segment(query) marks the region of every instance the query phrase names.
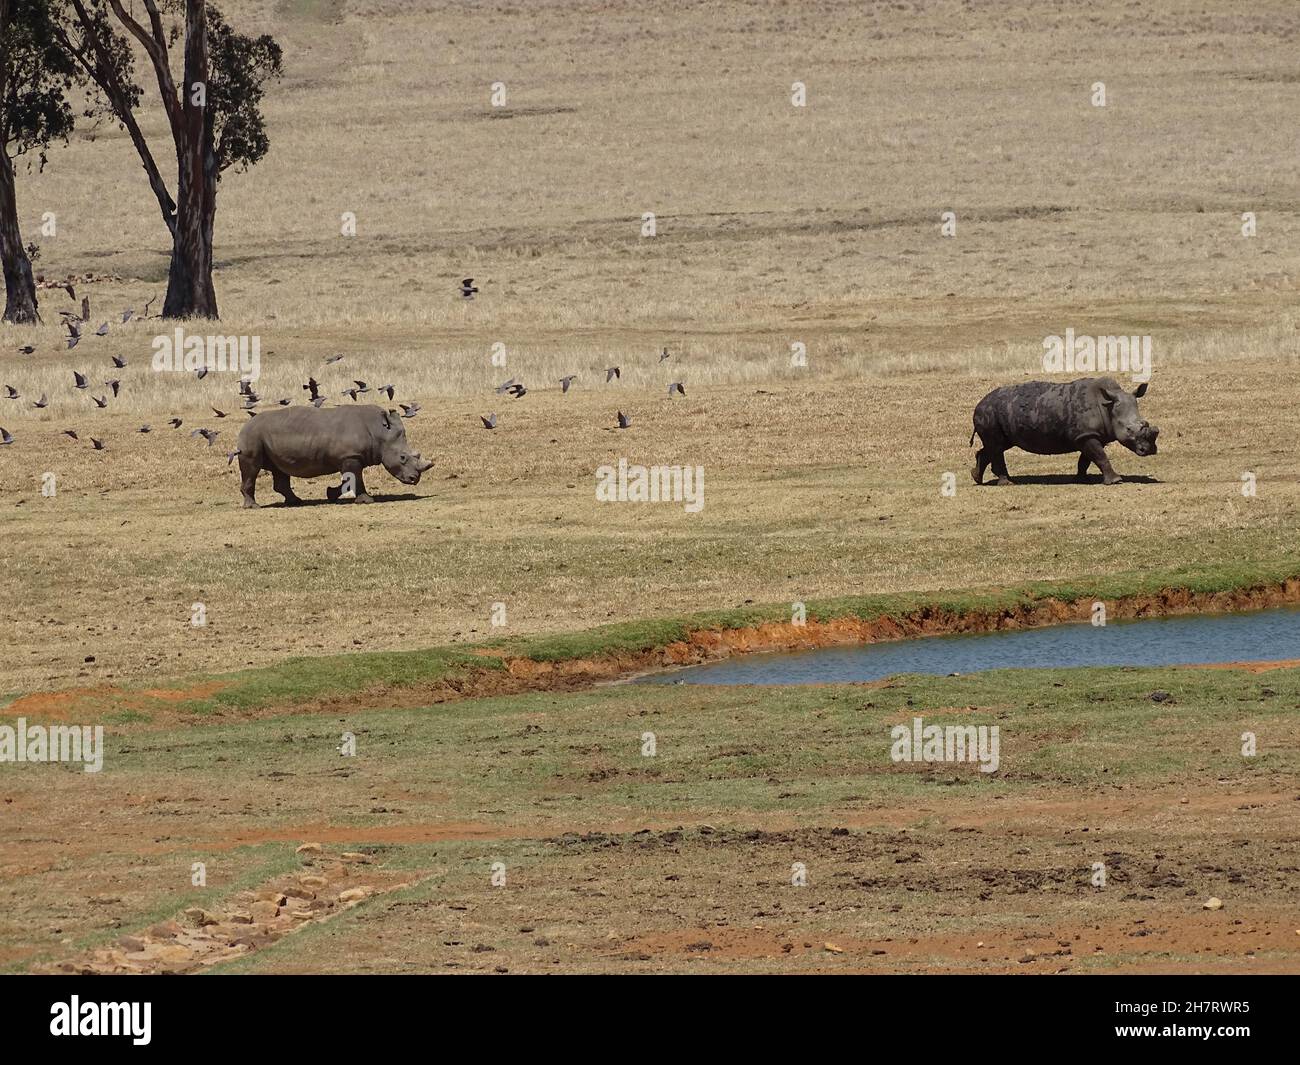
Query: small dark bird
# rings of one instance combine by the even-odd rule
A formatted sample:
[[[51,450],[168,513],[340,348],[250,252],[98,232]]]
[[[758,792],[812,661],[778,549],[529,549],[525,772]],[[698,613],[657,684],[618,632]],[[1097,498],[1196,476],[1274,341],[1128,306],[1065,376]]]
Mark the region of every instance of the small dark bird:
[[[92,437],[90,439],[94,450],[105,450],[106,448],[103,441]]]
[[[683,384],[680,382],[671,382],[668,387],[668,395],[670,399],[675,393],[681,394],[683,396],[686,395]]]
[[[228,461],[228,466],[232,464],[235,458],[241,453],[239,449],[225,453]]]
[[[253,395],[252,394],[251,382],[246,378],[241,378],[239,381],[239,394],[243,396]]]
[[[609,383],[613,379],[617,378],[621,379],[621,374],[620,367],[616,366],[606,368],[606,383]]]
[[[48,404],[48,400],[46,394],[42,393],[40,399],[33,404],[33,407],[37,409],[44,409]]]
[[[123,356],[114,355],[111,358],[115,368],[124,368],[127,364],[126,360]]]
[[[174,429],[180,428],[183,423],[181,418],[174,417],[169,420],[169,425]]]
[[[671,357],[668,350],[665,346],[661,351],[661,354],[659,360],[661,363]]]
[[[369,388],[366,382],[358,380],[354,380],[354,384],[358,393],[365,393],[369,391]]]
[[[254,410],[249,408],[245,408],[245,412],[251,417],[255,417],[258,413]]]
[[[15,387],[11,385],[5,385],[6,393],[3,398],[15,400],[21,398]]]
[[[67,340],[67,349],[72,349],[78,344],[81,338],[80,327],[74,322],[70,320],[65,320],[69,333]]]
[[[289,398],[282,398],[276,402],[280,406],[286,406],[290,405],[291,401]]]
[[[103,337],[108,334],[109,328],[107,322],[103,322],[95,331],[95,335]]]
[[[76,371],[73,370],[75,386],[78,389],[86,389],[88,386],[87,378]]]
[[[562,394],[568,391],[572,382],[576,379],[576,375],[569,375],[560,379],[560,383],[562,390]]]
[[[217,436],[219,435],[220,431],[201,428],[192,431],[190,435],[193,439],[194,436],[201,436],[206,440],[209,447],[211,446]]]
[[[479,290],[473,283],[474,278],[466,278],[462,280],[460,290],[461,294],[464,299],[472,299]]]
[[[355,403],[359,389],[353,388],[344,390],[339,394],[345,395],[349,395]]]
[[[195,369],[196,378],[200,380],[206,377],[209,372],[208,367],[204,366]]]
[[[480,416],[480,419],[485,429],[491,430],[496,428],[497,422],[497,413],[493,413],[486,417]]]
[[[246,410],[250,410],[254,408],[258,402],[258,398],[253,395],[250,395],[245,397],[244,403],[242,404],[241,409]]]
[[[422,407],[419,403],[404,404],[398,403],[402,411],[401,417],[406,418],[414,418]]]
[[[315,400],[319,394],[319,383],[313,378],[309,376],[307,383],[301,386],[305,390],[309,391],[309,398]]]
[[[19,354],[29,355],[35,352],[35,347],[31,345],[25,345],[18,348]]]
[[[115,398],[118,396],[119,392],[120,381],[116,379],[111,379],[104,382],[112,391]]]
[[[7,429],[0,427],[0,445],[8,445],[14,443],[14,438]]]
[[[218,409],[213,406],[211,408],[217,418],[223,418],[227,417],[227,413]]]
[[[75,441],[80,439],[79,438],[75,430],[70,429],[66,429],[62,431],[63,435],[67,435],[68,436]]]
[[[318,409],[322,406],[325,401],[325,397],[318,396],[310,401],[313,406]]]
[[[325,358],[325,364],[331,364],[341,360],[345,357],[342,353]]]
[[[107,407],[107,401],[106,397],[95,397],[92,395],[92,399],[98,408],[102,409]]]
[[[625,429],[629,427],[631,423],[631,419],[621,411],[617,412],[618,428],[621,429]]]
[[[81,320],[83,323],[89,321],[90,315],[90,302],[88,296],[83,296],[81,303]]]
[[[378,387],[375,391],[380,394],[385,394],[390,402],[394,397],[395,387],[389,383]]]
[[[511,395],[517,399],[522,397],[527,391],[526,387],[521,384],[516,384],[506,391]]]
[[[124,324],[130,321],[134,314],[134,308],[129,308],[122,312],[121,319],[121,324]]]
[[[156,301],[157,297],[156,295],[146,302],[141,316],[147,318],[149,315],[149,309],[152,303]]]
[[[71,283],[66,283],[63,287],[69,296],[75,303],[76,299],[75,288]]]
[[[146,424],[138,428],[135,432],[142,434],[147,434],[152,431],[151,426]]]
[[[503,383],[495,388],[496,393],[501,394],[507,391],[516,385],[516,379],[512,377],[512,378]]]

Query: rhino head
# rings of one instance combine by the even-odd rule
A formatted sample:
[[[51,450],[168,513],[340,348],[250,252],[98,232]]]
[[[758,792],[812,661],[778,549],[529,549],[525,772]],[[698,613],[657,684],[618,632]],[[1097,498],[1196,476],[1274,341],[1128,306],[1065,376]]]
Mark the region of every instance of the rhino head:
[[[1131,395],[1111,379],[1103,379],[1100,394],[1116,440],[1122,445],[1141,457],[1157,454],[1157,439],[1159,429],[1142,418],[1136,401],[1146,393],[1148,385],[1144,381]]]
[[[405,427],[396,412],[383,412],[380,427],[380,462],[392,476],[403,484],[414,485],[420,481],[422,473],[433,465],[431,461],[422,460],[420,452],[411,450],[406,437]]]

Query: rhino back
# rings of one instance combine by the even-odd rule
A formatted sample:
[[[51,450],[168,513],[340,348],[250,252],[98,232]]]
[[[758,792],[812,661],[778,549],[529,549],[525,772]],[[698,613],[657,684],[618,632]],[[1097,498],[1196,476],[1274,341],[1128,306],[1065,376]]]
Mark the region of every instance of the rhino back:
[[[371,426],[384,414],[380,407],[368,406],[320,409],[310,406],[286,408],[259,414],[242,428],[238,441],[239,449],[247,454],[260,453],[262,458],[292,476],[311,477],[337,472],[345,459],[355,458],[365,466],[379,462],[379,449]]]
[[[1092,378],[1062,383],[1037,381],[1002,387],[988,394],[976,408],[976,427],[984,437],[986,430],[1000,438],[1006,447],[1015,446],[1034,453],[1055,454],[1078,450],[1085,438],[1102,435],[1104,426],[1099,405],[1091,387]]]

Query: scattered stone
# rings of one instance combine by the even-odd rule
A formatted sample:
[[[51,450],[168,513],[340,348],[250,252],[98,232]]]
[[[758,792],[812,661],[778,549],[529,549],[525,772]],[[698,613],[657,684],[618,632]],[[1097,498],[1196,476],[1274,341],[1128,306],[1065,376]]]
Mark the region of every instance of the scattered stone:
[[[306,875],[299,877],[299,883],[306,888],[317,889],[324,887],[328,885],[328,881],[325,877],[314,875]]]
[[[279,904],[270,900],[261,900],[251,904],[250,911],[254,919],[259,922],[265,922],[276,919],[280,912]]]
[[[828,941],[829,942],[824,943],[824,950],[832,953],[839,954],[844,953],[844,949],[833,943]]]
[[[1153,702],[1162,703],[1172,701],[1173,697],[1169,692],[1162,690],[1157,690],[1150,693],[1149,697]]]
[[[1209,910],[1217,910],[1222,909],[1224,904],[1222,900],[1217,897],[1210,897],[1204,904],[1203,908]]]
[[[188,919],[195,925],[200,927],[210,925],[214,925],[218,923],[218,919],[213,915],[207,911],[197,907],[193,907],[184,911],[184,916]]]
[[[228,919],[231,923],[238,924],[253,924],[253,918],[250,913],[242,911],[235,911],[228,914]]]
[[[128,953],[137,953],[145,950],[145,944],[143,940],[132,936],[123,936],[117,940],[117,945],[122,949]]]
[[[338,901],[343,904],[348,904],[358,902],[368,897],[374,893],[372,888],[365,886],[344,890],[338,897]]]
[[[297,847],[295,853],[300,854],[318,854],[322,852],[322,848],[321,844],[312,842],[304,843]]]

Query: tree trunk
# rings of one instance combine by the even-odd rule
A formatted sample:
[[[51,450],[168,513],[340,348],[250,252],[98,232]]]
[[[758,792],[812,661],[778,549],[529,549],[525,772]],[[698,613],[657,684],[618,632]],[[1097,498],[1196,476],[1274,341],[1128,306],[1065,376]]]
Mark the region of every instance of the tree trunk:
[[[178,166],[177,211],[168,284],[162,314],[163,318],[219,318],[212,276],[212,242],[218,172],[213,141],[213,126],[206,102],[209,59],[205,0],[187,0],[183,82],[180,87],[180,112],[174,127]],[[197,86],[203,94],[198,103],[195,98]]]
[[[30,262],[22,242],[17,213],[14,173],[12,163],[4,151],[0,149],[0,262],[3,266],[6,299],[3,320],[15,324],[33,324],[40,321],[34,280]]]

